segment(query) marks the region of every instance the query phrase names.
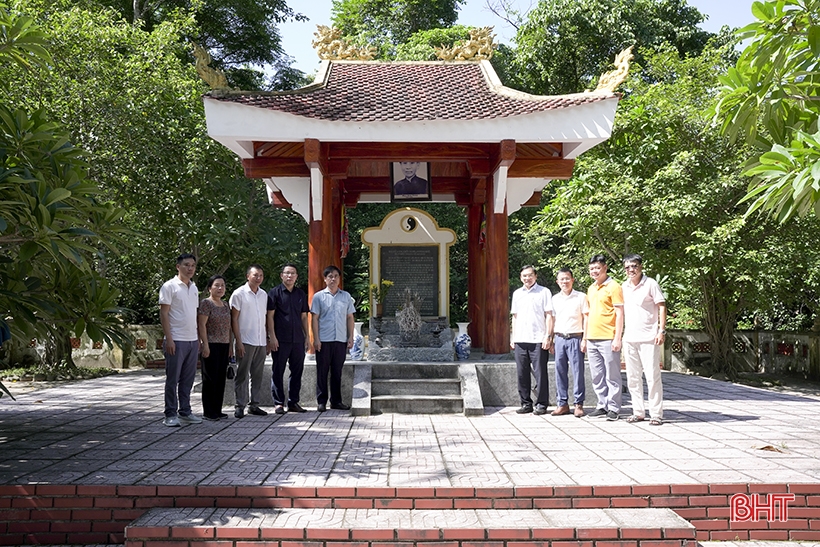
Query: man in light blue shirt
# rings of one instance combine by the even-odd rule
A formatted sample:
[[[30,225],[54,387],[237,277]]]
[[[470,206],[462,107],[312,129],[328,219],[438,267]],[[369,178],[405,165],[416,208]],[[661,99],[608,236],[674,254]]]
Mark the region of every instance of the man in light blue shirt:
[[[340,410],[349,410],[350,406],[342,402],[341,391],[342,370],[347,351],[352,347],[354,336],[354,318],[355,308],[351,295],[339,287],[341,272],[336,266],[330,265],[324,269],[323,274],[326,288],[314,294],[311,307],[312,323],[317,369],[317,410],[324,413],[327,409],[328,395],[328,373],[330,373],[330,408]]]

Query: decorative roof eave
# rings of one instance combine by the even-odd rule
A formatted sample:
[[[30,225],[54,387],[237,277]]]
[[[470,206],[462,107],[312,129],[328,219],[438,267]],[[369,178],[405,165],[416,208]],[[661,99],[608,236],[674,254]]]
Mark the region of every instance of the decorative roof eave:
[[[511,139],[517,142],[550,143],[560,142],[565,144],[565,158],[572,158],[610,137],[619,97],[610,93],[606,99],[571,107],[492,119],[354,122],[350,121],[329,121],[305,117],[283,112],[217,100],[207,96],[204,101],[209,135],[244,159],[255,157],[252,142],[301,142],[308,138],[326,142],[468,142],[498,142],[504,139]]]

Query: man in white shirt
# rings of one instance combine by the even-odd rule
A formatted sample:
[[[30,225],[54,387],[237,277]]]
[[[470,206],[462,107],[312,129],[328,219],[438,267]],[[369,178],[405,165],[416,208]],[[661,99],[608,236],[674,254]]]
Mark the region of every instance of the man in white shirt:
[[[573,413],[576,417],[584,416],[583,404],[585,399],[584,357],[581,346],[584,330],[584,308],[586,300],[586,294],[573,289],[574,279],[572,272],[569,268],[562,268],[558,272],[556,281],[561,290],[552,297],[555,318],[553,350],[555,355],[555,365],[557,408],[550,414],[557,416],[570,414],[568,391],[568,370],[571,365],[574,380]]]
[[[664,342],[667,316],[665,298],[657,282],[642,273],[642,257],[637,254],[629,254],[623,260],[628,279],[622,286],[623,293],[625,326],[623,335],[627,382],[633,408],[632,415],[626,421],[633,423],[645,420],[642,373],[646,376],[651,417],[650,424],[660,426],[663,422],[663,399],[660,363],[660,352]]]
[[[259,407],[262,391],[264,364],[269,348],[269,338],[272,333],[272,322],[267,320],[268,293],[260,288],[264,278],[263,268],[257,264],[252,264],[246,272],[247,283],[234,291],[230,298],[232,325],[236,347],[235,353],[238,359],[238,366],[235,379],[235,418],[243,418],[245,406],[249,406],[248,414],[264,416],[268,413]],[[250,375],[250,401],[248,401],[248,389]]]
[[[199,301],[198,289],[192,279],[195,273],[197,261],[193,254],[182,254],[177,258],[176,265],[178,275],[163,284],[159,293],[160,319],[164,335],[164,349],[166,368],[164,425],[171,427],[179,427],[182,423],[191,424],[203,422],[201,418],[192,413],[190,402],[190,395],[194,383],[199,350],[199,339],[197,331],[197,312]]]
[[[548,375],[548,351],[551,346],[553,327],[553,314],[550,290],[537,284],[537,272],[532,265],[522,267],[520,278],[523,286],[513,293],[511,308],[512,321],[511,336],[511,348],[514,352],[517,369],[518,388],[521,406],[516,412],[520,414],[531,413],[541,415],[546,413],[549,400]],[[533,406],[531,380],[532,372],[536,379],[536,400]]]

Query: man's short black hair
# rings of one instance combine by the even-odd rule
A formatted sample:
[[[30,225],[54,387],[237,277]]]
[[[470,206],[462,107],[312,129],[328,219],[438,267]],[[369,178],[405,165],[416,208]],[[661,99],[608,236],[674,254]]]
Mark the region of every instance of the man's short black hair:
[[[571,269],[567,267],[562,267],[564,268],[560,268],[557,273],[556,276],[562,273],[566,273],[570,275],[573,279],[574,277],[573,273]]]
[[[256,263],[252,263],[254,264],[249,265],[246,271],[246,276],[250,274],[251,269],[256,269],[264,273],[264,270],[262,266]]]
[[[331,273],[335,271],[341,278],[341,272],[337,266],[333,265],[328,265],[323,271],[323,278],[328,276]]]
[[[197,262],[196,256],[190,253],[183,253],[177,257],[176,262],[177,265],[181,264],[184,260],[189,259],[193,259],[195,263],[196,262]]]
[[[288,262],[283,265],[280,271],[280,273],[284,273],[284,270],[289,267],[291,267],[298,272],[298,269],[296,265],[292,263]]]
[[[642,265],[642,260],[643,262],[642,256],[638,254],[627,254],[623,259],[623,263],[625,264],[628,262],[633,262],[639,265]]]
[[[596,263],[601,264],[605,266],[607,265],[607,260],[605,255],[601,254],[596,254],[590,259],[589,264],[591,265]]]
[[[523,273],[525,270],[530,269],[534,272],[532,273],[537,276],[537,272],[536,268],[532,265],[526,265],[521,268],[520,273]]]

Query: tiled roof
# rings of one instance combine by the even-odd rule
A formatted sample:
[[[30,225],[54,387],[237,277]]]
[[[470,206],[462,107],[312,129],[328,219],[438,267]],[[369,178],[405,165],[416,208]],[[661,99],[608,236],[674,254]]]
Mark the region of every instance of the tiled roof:
[[[499,88],[490,84],[479,63],[439,63],[331,62],[325,84],[284,93],[234,93],[209,95],[213,99],[284,112],[309,118],[331,121],[367,122],[445,120],[470,120],[502,118],[571,107],[615,97],[615,95],[591,93],[547,97],[530,95],[505,88]],[[483,65],[491,70],[490,64]]]

